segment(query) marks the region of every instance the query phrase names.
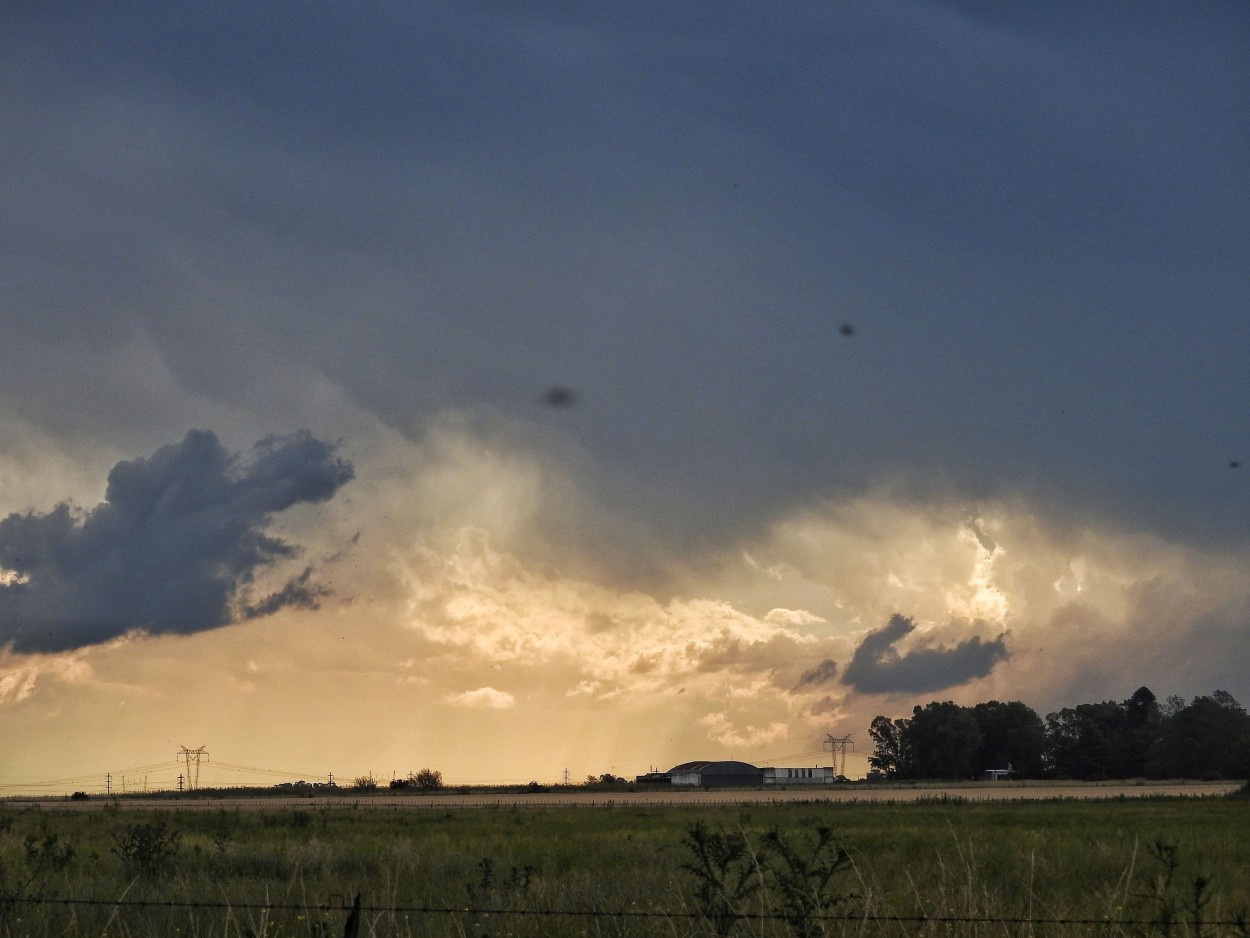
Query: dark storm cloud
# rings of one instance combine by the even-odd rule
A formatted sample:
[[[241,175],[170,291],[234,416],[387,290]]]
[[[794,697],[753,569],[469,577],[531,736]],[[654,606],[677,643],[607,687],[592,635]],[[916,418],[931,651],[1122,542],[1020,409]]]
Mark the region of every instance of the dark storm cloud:
[[[802,673],[795,690],[805,687],[819,686],[831,680],[836,676],[838,667],[832,659],[825,659],[813,668]]]
[[[261,440],[246,461],[228,452],[211,431],[190,431],[180,443],[163,447],[150,456],[118,463],[109,474],[105,502],[85,512],[63,503],[46,513],[12,514],[0,521],[0,568],[8,572],[0,583],[0,643],[20,652],[53,652],[102,642],[135,629],[151,633],[190,633],[225,625],[238,615],[252,619],[287,606],[312,607],[324,591],[312,582],[309,568],[276,593],[249,604],[245,596],[257,572],[276,561],[296,555],[299,548],[265,532],[273,515],[297,504],[326,501],[353,476],[352,465],[336,455],[336,447],[304,432]]]
[[[886,626],[867,635],[856,650],[843,675],[843,683],[862,693],[926,693],[950,688],[987,675],[998,661],[1008,658],[1004,635],[988,642],[976,636],[949,648],[918,648],[901,656],[893,646],[916,629],[911,619],[895,613]]]
[[[243,617],[247,619],[260,618],[274,613],[283,608],[318,609],[320,598],[330,595],[329,589],[311,582],[313,567],[306,567],[299,576],[290,578],[282,589],[264,598],[257,603],[245,605],[242,610]]]
[[[1250,330],[1244,311],[1250,215],[1240,210],[1250,186],[1248,7],[1156,6],[1124,13],[1091,4],[1003,5],[943,2],[735,4],[450,4],[306,2],[184,5],[125,0],[108,4],[8,4],[1,13],[0,120],[12,143],[0,152],[0,237],[10,329],[0,344],[0,403],[54,433],[114,439],[136,427],[186,426],[111,348],[133,334],[150,343],[181,389],[252,412],[265,406],[255,359],[275,358],[326,377],[360,408],[417,439],[440,410],[476,410],[552,425],[587,455],[584,485],[622,528],[643,527],[679,557],[692,540],[714,545],[811,499],[869,488],[886,474],[975,497],[1027,490],[1076,518],[1098,513],[1174,534],[1250,531],[1250,486],[1220,465],[1250,433],[1250,410],[1236,406]],[[585,406],[534,407],[536,391],[558,378]],[[72,393],[109,378],[109,396]]]

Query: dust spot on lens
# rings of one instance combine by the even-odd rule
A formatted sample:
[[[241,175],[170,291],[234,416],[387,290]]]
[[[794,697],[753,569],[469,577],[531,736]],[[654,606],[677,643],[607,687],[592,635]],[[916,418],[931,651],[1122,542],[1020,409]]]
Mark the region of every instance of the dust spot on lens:
[[[577,394],[573,389],[562,385],[556,385],[546,389],[542,399],[545,405],[555,408],[563,408],[575,406],[577,402]]]

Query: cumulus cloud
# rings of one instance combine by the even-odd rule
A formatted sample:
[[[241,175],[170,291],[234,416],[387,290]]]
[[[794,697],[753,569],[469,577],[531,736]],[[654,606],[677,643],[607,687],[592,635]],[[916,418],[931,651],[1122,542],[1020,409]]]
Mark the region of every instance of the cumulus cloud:
[[[336,447],[304,432],[259,441],[247,460],[228,451],[211,431],[193,430],[181,442],[160,448],[151,456],[117,463],[109,474],[105,501],[86,511],[63,502],[47,512],[12,513],[0,521],[0,568],[7,572],[0,584],[0,643],[20,652],[56,652],[96,644],[135,630],[152,634],[196,632],[271,613],[288,606],[314,606],[324,590],[311,581],[311,568],[288,582],[280,591],[253,601],[249,593],[259,571],[299,553],[298,547],[266,531],[274,515],[295,505],[326,501],[354,475],[351,464],[336,455]]]
[[[600,699],[617,690],[642,697],[678,687],[701,687],[725,695],[725,674],[747,679],[792,667],[795,660],[818,658],[815,639],[735,609],[731,604],[707,599],[660,598],[634,591],[623,592],[592,582],[527,567],[517,556],[497,549],[485,531],[465,528],[440,545],[434,537],[414,548],[402,564],[401,574],[409,591],[410,626],[434,647],[461,660],[506,663],[513,668],[545,670],[565,666],[576,674],[577,693]],[[791,686],[798,677],[795,670],[782,686]]]
[[[789,737],[789,728],[786,723],[773,722],[766,727],[747,726],[739,729],[725,712],[714,712],[699,720],[699,724],[707,728],[709,739],[729,747],[754,747],[766,745]]]
[[[447,702],[466,707],[484,709],[507,709],[513,707],[517,701],[513,695],[505,691],[501,691],[489,686],[485,686],[457,694],[451,694],[446,697]]]
[[[977,635],[952,647],[918,648],[901,655],[894,646],[917,627],[910,618],[895,613],[886,626],[868,634],[856,649],[843,677],[844,683],[862,693],[927,693],[959,685],[988,674],[997,662],[1008,657],[1004,634],[988,642]]]

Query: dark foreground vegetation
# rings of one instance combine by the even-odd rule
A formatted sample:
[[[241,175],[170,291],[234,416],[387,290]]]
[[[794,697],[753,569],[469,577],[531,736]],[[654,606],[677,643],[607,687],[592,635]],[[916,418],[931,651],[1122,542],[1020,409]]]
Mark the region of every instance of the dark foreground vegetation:
[[[131,805],[99,811],[0,808],[0,936],[365,936],[619,936],[1002,935],[1197,936],[1250,935],[1250,797],[1237,798],[974,803],[946,797],[919,803],[807,803],[737,807],[666,808],[631,806],[627,799],[599,808],[327,809],[153,811]]]
[[[940,701],[914,708],[911,718],[875,717],[869,730],[875,749],[869,761],[876,775],[894,779],[960,779],[974,777],[989,770],[1010,769],[1010,777],[1097,780],[1140,778],[1189,778],[1215,780],[1250,776],[1250,715],[1229,692],[1219,690],[1186,703],[1180,697],[1169,697],[1161,706],[1150,689],[1141,686],[1128,700],[1085,703],[1048,714],[1045,721],[1025,703],[992,701],[969,707]]]

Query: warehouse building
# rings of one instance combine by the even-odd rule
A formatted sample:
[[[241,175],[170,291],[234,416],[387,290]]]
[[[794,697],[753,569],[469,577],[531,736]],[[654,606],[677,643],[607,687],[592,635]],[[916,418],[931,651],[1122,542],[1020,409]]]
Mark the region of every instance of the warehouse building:
[[[708,787],[755,787],[763,784],[764,774],[762,769],[748,763],[737,761],[712,761],[701,760],[684,763],[674,767],[668,773],[672,786]]]
[[[820,767],[766,767],[762,770],[764,786],[819,785],[832,784],[835,779],[833,766]]]

